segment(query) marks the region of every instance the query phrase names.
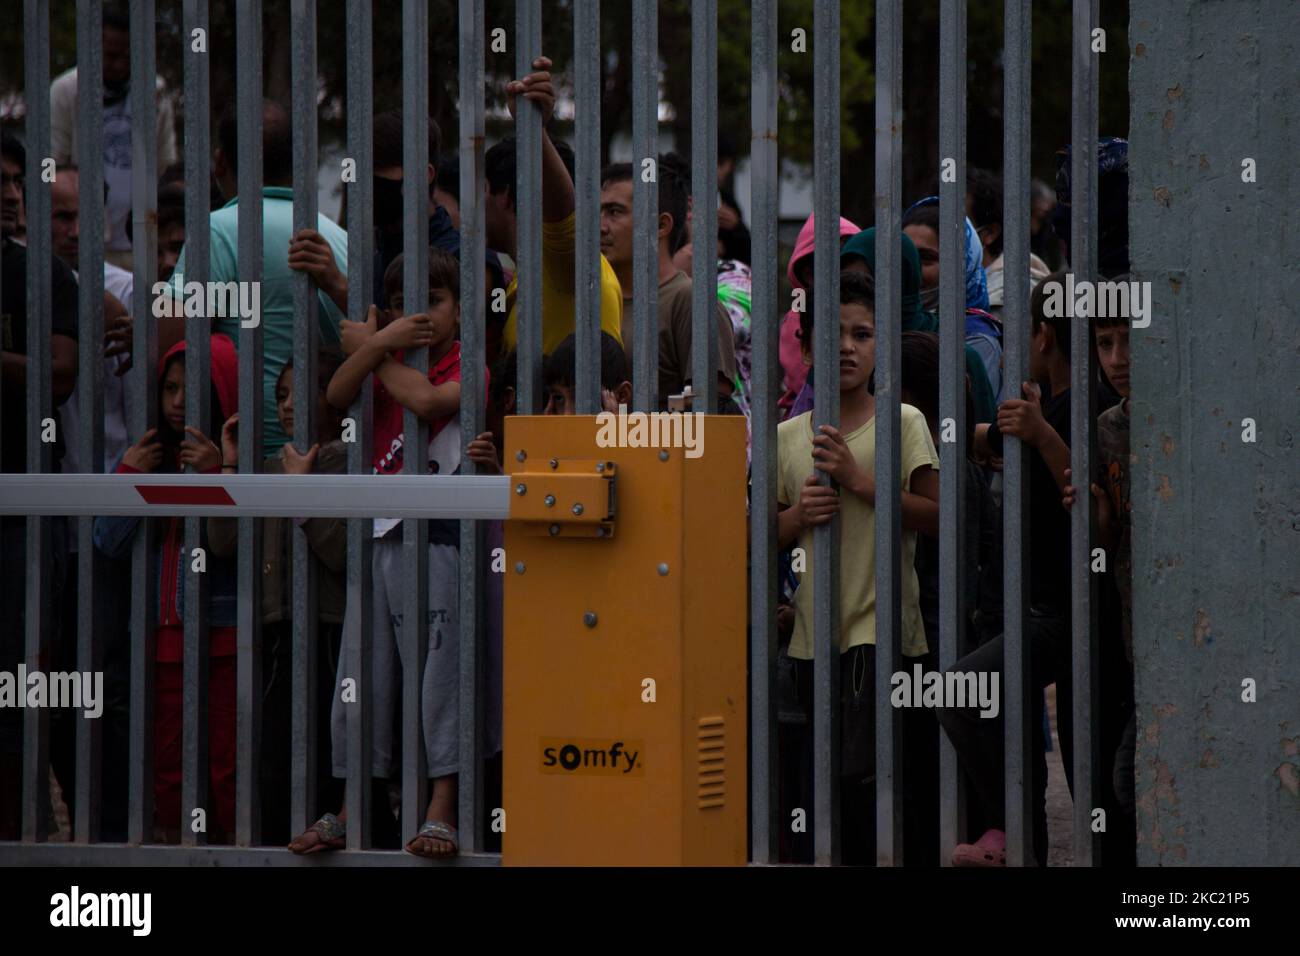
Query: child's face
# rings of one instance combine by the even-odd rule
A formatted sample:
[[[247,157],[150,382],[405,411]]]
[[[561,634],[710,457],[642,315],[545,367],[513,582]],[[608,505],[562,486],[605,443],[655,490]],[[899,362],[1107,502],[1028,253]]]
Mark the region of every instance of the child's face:
[[[293,388],[294,384],[294,368],[288,365],[282,373],[277,383],[275,396],[278,420],[285,433],[292,439],[295,425]],[[322,441],[334,440],[339,431],[341,413],[328,404],[324,390],[320,390],[317,399],[317,440]]]
[[[276,389],[276,409],[279,422],[285,433],[292,438],[294,427],[294,398],[293,394],[294,374],[292,367],[287,367],[278,378]]]
[[[1097,330],[1096,337],[1098,359],[1107,378],[1118,393],[1125,398],[1130,398],[1130,333],[1128,327],[1111,327]]]
[[[448,289],[440,287],[431,287],[429,291],[429,303],[427,314],[433,326],[433,339],[429,346],[431,353],[442,354],[458,334],[459,316],[459,305],[457,300]],[[399,290],[390,299],[389,320],[405,315],[402,294]]]
[[[840,392],[849,392],[865,386],[874,370],[875,354],[875,319],[874,312],[860,303],[841,304],[840,313]]]
[[[573,385],[554,384],[547,390],[544,414],[549,415],[571,415],[576,414],[576,403],[574,395],[574,389]]]
[[[182,360],[171,361],[166,370],[162,385],[161,415],[174,432],[183,435],[185,424],[185,365]]]

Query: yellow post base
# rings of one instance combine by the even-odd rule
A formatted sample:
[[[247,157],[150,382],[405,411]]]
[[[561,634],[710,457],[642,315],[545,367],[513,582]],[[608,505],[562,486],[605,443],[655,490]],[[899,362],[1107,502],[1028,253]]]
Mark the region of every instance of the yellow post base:
[[[512,514],[506,528],[504,647],[504,865],[743,865],[747,858],[747,754],[745,422],[737,416],[702,416],[703,454],[689,459],[684,448],[599,447],[593,416],[523,416],[506,419],[505,459],[512,478]]]

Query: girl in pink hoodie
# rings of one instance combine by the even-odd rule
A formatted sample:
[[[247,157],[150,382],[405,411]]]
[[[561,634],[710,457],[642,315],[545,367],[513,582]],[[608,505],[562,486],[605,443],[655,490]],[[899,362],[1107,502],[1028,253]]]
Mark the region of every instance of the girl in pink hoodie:
[[[779,359],[784,375],[785,392],[779,402],[783,419],[806,380],[810,366],[804,364],[798,337],[799,313],[791,309],[784,317],[780,326]],[[810,215],[800,231],[787,268],[788,279],[795,289],[809,288],[812,284],[815,231],[814,217]],[[861,230],[854,223],[842,217],[839,222],[840,243]],[[838,248],[835,253],[838,258]]]

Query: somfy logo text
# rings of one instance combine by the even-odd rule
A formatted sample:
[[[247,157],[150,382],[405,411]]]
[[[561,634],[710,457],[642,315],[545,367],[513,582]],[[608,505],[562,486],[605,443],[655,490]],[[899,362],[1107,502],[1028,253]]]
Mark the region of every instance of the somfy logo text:
[[[541,772],[547,774],[590,774],[606,776],[644,776],[644,766],[641,756],[644,750],[643,741],[557,738],[541,738]]]

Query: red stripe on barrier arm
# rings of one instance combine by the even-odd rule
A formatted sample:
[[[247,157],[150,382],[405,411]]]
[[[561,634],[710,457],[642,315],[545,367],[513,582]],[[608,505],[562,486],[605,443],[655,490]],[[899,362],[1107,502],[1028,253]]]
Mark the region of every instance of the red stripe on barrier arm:
[[[214,486],[160,485],[135,485],[136,489],[148,505],[178,505],[201,506],[209,505],[234,506],[236,502],[223,487]]]

